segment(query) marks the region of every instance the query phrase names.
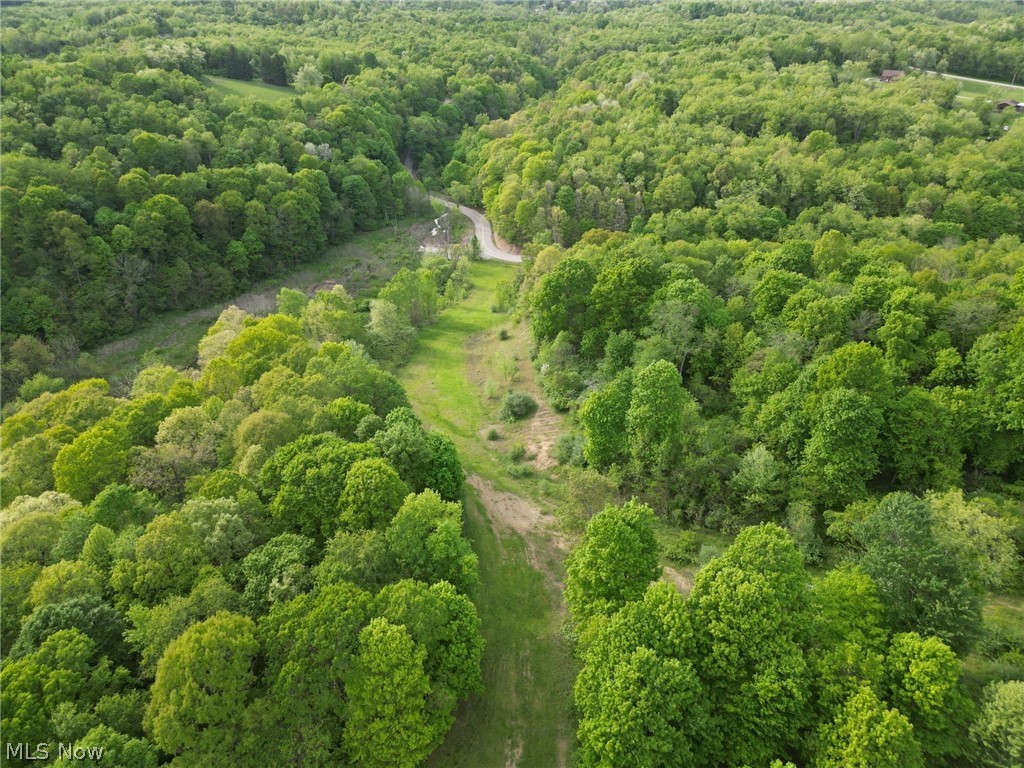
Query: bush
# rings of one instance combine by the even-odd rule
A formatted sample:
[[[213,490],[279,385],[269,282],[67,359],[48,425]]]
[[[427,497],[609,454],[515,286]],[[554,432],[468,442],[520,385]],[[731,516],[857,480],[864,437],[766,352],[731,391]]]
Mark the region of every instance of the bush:
[[[705,544],[700,547],[696,560],[698,567],[702,567],[715,558],[720,556],[722,554],[720,549],[716,546],[708,544]]]
[[[510,477],[514,479],[523,479],[533,475],[533,471],[530,465],[507,462],[505,465],[505,470]]]
[[[495,428],[490,428],[487,432],[486,436],[488,441],[497,441],[502,437],[499,431]]]
[[[667,549],[666,556],[673,563],[680,566],[689,566],[695,564],[702,549],[698,535],[692,531],[684,530],[679,533],[677,540]]]
[[[527,393],[519,391],[511,391],[505,396],[500,415],[503,420],[510,422],[527,418],[537,411],[537,404],[533,397]]]
[[[582,466],[584,462],[583,451],[583,447],[584,441],[582,435],[574,434],[560,436],[555,446],[555,457],[560,465],[578,466]]]
[[[499,332],[499,339],[503,341],[508,340],[510,337],[509,331],[503,327]]]
[[[511,463],[520,463],[526,458],[526,447],[521,443],[516,442],[510,447],[508,453],[508,458]]]

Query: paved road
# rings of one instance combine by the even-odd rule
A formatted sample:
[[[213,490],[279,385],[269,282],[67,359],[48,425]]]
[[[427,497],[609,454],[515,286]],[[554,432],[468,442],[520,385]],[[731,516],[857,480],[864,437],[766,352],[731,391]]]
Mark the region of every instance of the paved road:
[[[972,82],[1002,88],[1007,88],[1024,91],[1024,85],[1013,85],[994,81],[979,79],[971,77],[955,75],[947,73],[943,73],[927,70],[919,70],[929,74],[938,75],[945,78]]]
[[[481,247],[481,255],[483,259],[494,260],[513,263],[522,263],[522,256],[505,250],[495,244],[492,228],[490,224],[482,213],[474,209],[462,205],[458,205],[435,195],[430,195],[430,200],[447,205],[454,205],[459,211],[472,220],[475,229],[475,233]]]

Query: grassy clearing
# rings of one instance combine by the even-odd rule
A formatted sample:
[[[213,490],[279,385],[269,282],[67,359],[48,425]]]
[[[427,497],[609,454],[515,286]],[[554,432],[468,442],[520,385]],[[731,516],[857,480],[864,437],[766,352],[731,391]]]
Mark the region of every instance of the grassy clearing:
[[[454,440],[468,469],[493,482],[496,488],[526,496],[546,507],[544,472],[535,472],[524,478],[510,478],[505,470],[504,453],[508,440],[489,443],[485,438],[486,428],[495,424],[500,403],[488,397],[486,365],[480,366],[502,342],[499,338],[499,328],[509,324],[508,316],[490,311],[495,286],[499,281],[514,277],[516,265],[488,261],[471,263],[470,275],[472,289],[467,299],[442,313],[437,323],[420,331],[416,350],[408,363],[397,372],[422,418],[428,425],[442,430]],[[526,352],[520,349],[516,363],[520,371],[517,387],[538,392],[528,365],[522,362]],[[529,426],[499,425],[505,438],[513,438]]]
[[[244,81],[215,76],[207,75],[203,79],[214,91],[223,96],[253,97],[271,103],[276,103],[294,98],[298,95],[293,87],[272,85],[257,81]]]
[[[430,765],[479,767],[500,766],[551,768],[567,764],[574,728],[570,706],[575,669],[568,642],[561,635],[564,618],[560,597],[561,557],[545,539],[533,534],[526,538],[494,524],[476,491],[467,487],[466,529],[480,558],[481,582],[479,605],[487,646],[483,663],[485,691],[466,702],[458,713],[456,725],[431,759]],[[446,433],[457,445],[467,472],[477,474],[492,482],[496,488],[535,500],[540,510],[551,509],[543,470],[522,478],[511,478],[505,470],[503,449],[485,440],[486,427],[493,422],[497,408],[485,395],[476,361],[488,359],[487,350],[509,342],[500,340],[498,330],[509,318],[489,311],[496,284],[515,275],[515,265],[492,262],[474,262],[469,269],[473,288],[465,301],[443,312],[437,323],[420,332],[416,352],[398,374],[423,422]]]
[[[247,292],[231,299],[188,311],[164,314],[129,336],[103,346],[93,353],[99,375],[111,381],[117,390],[129,383],[142,365],[163,362],[179,368],[188,367],[195,362],[198,342],[223,309],[233,304],[259,316],[273,311],[275,297],[282,286],[307,291],[327,280],[339,281],[356,297],[372,296],[403,266],[414,267],[419,263],[418,242],[428,225],[419,219],[408,219],[398,226],[359,235],[348,243],[332,247],[318,260],[286,275],[271,278],[254,286]]]
[[[558,631],[561,621],[558,595],[540,572],[529,565],[525,541],[518,536],[498,534],[492,525],[476,492],[469,488],[466,501],[466,530],[480,558],[481,588],[478,603],[486,644],[483,662],[484,692],[465,701],[457,713],[455,726],[427,764],[436,768],[487,768],[513,765],[519,768],[550,768],[565,764],[572,734],[569,692],[573,683],[574,669],[567,643]]]

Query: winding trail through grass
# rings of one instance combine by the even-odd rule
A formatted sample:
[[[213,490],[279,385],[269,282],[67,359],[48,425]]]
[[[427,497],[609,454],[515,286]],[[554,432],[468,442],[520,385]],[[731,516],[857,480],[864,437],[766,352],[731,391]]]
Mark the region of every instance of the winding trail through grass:
[[[499,280],[512,278],[515,266],[498,262],[475,262],[469,271],[473,287],[467,299],[443,313],[437,323],[421,332],[416,352],[398,373],[416,411],[428,426],[443,431],[457,443],[467,472],[465,527],[480,558],[481,585],[478,603],[487,644],[483,661],[484,693],[470,698],[458,711],[455,726],[427,764],[438,767],[497,768],[553,768],[567,765],[574,731],[570,701],[575,670],[569,646],[561,632],[564,619],[561,597],[563,553],[543,522],[543,498],[530,517],[534,522],[524,526],[511,521],[508,506],[531,505],[538,496],[533,480],[513,481],[504,471],[499,455],[485,444],[480,435],[492,418],[492,411],[468,365],[469,350],[483,335],[494,334],[508,318],[489,311],[494,289]]]

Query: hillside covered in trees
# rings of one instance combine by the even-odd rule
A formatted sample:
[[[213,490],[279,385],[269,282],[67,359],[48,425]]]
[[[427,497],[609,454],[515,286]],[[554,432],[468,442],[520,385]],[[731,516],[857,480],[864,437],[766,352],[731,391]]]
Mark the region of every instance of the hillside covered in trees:
[[[455,2],[33,3],[4,9],[3,45],[2,408],[0,475],[3,730],[6,741],[103,747],[114,765],[418,766],[453,739],[471,756],[479,735],[452,728],[457,717],[488,731],[508,766],[805,768],[1019,767],[1024,757],[1024,117],[1012,104],[1024,74],[1024,14],[1014,2]],[[311,296],[285,288],[266,318],[231,307],[208,330],[186,371],[143,361],[128,387],[96,378],[89,351],[177,310],[205,305],[320,259],[336,245],[429,212],[428,190],[483,210],[521,265],[478,265],[467,246],[404,269],[359,301],[339,285]],[[561,638],[575,659],[572,686],[542,677],[519,690],[483,690],[494,664],[533,669],[514,632]],[[483,581],[485,550],[564,590],[564,616],[523,618],[511,589]],[[577,731],[546,763],[533,754],[516,707],[535,694]],[[520,496],[554,513],[551,533],[518,519],[498,549],[465,533],[466,509],[486,508],[496,531]],[[527,435],[534,419],[558,431],[541,461]],[[479,618],[503,609],[523,624],[495,637]],[[497,696],[511,700],[501,719],[471,718]],[[400,378],[419,347],[417,384]],[[425,397],[466,412],[437,414]]]

